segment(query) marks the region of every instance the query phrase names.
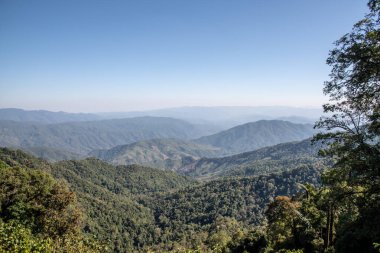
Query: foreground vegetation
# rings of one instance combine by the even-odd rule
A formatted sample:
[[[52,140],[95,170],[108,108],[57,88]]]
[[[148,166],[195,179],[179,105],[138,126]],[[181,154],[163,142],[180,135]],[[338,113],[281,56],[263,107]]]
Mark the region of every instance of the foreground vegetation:
[[[20,151],[2,149],[0,153],[0,160],[10,168],[21,168],[26,171],[42,173],[49,173],[57,179],[66,181],[75,192],[80,206],[84,214],[82,226],[82,232],[88,235],[96,236],[99,243],[108,245],[110,250],[116,252],[146,251],[152,249],[159,251],[201,247],[205,250],[213,248],[216,239],[209,239],[216,237],[214,229],[218,226],[232,226],[230,231],[226,229],[222,230],[231,236],[237,232],[241,233],[262,222],[264,218],[265,205],[278,194],[295,194],[299,183],[305,183],[318,184],[320,170],[307,166],[288,172],[277,174],[245,178],[237,178],[223,179],[201,184],[188,178],[178,175],[173,172],[165,171],[138,166],[114,166],[96,159],[88,159],[80,161],[67,161],[51,164]],[[2,174],[6,178],[8,174]],[[25,188],[31,187],[26,184]]]

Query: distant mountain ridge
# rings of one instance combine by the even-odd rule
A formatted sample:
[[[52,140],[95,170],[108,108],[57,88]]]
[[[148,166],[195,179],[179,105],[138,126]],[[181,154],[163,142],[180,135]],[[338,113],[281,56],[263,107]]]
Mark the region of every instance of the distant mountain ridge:
[[[53,161],[84,158],[91,152],[95,150],[114,149],[107,152],[103,151],[91,154],[115,164],[124,164],[137,163],[174,170],[203,157],[213,157],[237,154],[280,143],[305,139],[313,135],[314,131],[310,124],[295,124],[290,122],[278,120],[262,120],[239,125],[217,133],[220,128],[212,124],[192,123],[183,120],[164,117],[141,117],[103,120],[104,115],[41,111],[27,111],[19,109],[0,109],[0,146],[20,148],[37,156]],[[210,112],[210,118],[221,118],[226,111],[226,118],[250,112],[254,109],[247,107],[210,107],[199,115],[204,118]],[[160,112],[173,112],[176,116],[182,112],[200,112],[201,107],[186,107],[156,111]],[[125,145],[146,140],[155,140],[157,148],[154,150],[145,142],[137,144],[123,149],[115,146]],[[303,117],[289,117],[294,120],[304,121]],[[261,111],[272,111],[271,107],[262,107]],[[172,138],[182,141],[166,140],[157,140]],[[274,108],[278,110],[285,112],[285,108]],[[146,154],[140,150],[145,149]]]
[[[81,155],[87,155],[87,153],[95,149],[105,149],[138,141],[143,140],[159,138],[167,138],[190,139],[204,135],[207,131],[184,121],[170,118],[158,117],[141,117],[135,118],[108,120],[77,122],[73,122],[54,124],[47,124],[43,125],[34,123],[9,121],[0,121],[0,146],[23,148],[27,149],[39,147],[58,149],[58,150],[75,153]]]
[[[254,122],[248,123],[241,125],[232,128],[209,136],[205,136],[195,140],[198,143],[211,145],[222,149],[231,154],[236,154],[249,151],[268,146],[276,145],[276,144],[293,141],[299,141],[311,137],[315,132],[312,125],[308,124],[297,124],[280,120],[262,120]]]
[[[90,156],[94,156],[111,163],[117,165],[139,164],[152,167],[171,170],[175,170],[185,165],[193,162],[203,157],[215,157],[223,154],[223,150],[207,145],[200,144],[190,141],[175,139],[154,139],[150,140],[146,140],[137,142],[130,144],[117,146],[108,150],[96,150],[89,153]]]
[[[168,117],[182,119],[194,123],[212,123],[226,129],[249,122],[261,120],[269,120],[282,119],[297,123],[313,123],[320,117],[323,112],[321,108],[307,108],[284,106],[208,106],[190,106],[186,107],[181,107],[160,109],[141,111],[123,112],[101,113],[97,115],[107,118],[119,118],[145,116],[151,116]]]
[[[130,118],[149,116],[154,117],[166,117],[179,119],[187,121],[193,124],[203,125],[211,130],[217,130],[215,132],[246,123],[261,120],[286,120],[295,123],[313,123],[319,118],[322,113],[321,108],[303,108],[284,106],[212,106],[208,107],[196,106],[190,106],[188,107],[180,107],[140,111],[118,112],[88,113],[70,113],[61,111],[57,112],[45,110],[27,110],[15,108],[0,108],[0,120],[9,120],[21,122],[30,122],[44,124],[49,124],[70,122]]]
[[[55,112],[44,110],[26,110],[14,108],[5,108],[0,110],[0,120],[5,120],[21,122],[31,122],[43,124],[49,124],[69,122],[86,121],[91,121],[103,119],[99,115],[87,113],[70,113],[59,111],[61,112]]]

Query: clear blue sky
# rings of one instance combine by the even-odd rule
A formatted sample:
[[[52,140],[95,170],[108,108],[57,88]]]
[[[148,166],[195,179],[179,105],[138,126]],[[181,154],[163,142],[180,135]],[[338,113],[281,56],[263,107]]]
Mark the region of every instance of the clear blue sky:
[[[227,0],[87,0],[0,0],[0,108],[11,107],[34,109],[60,110],[74,112],[125,111],[179,106],[262,105],[320,106],[326,100],[322,93],[323,81],[328,79],[329,68],[325,63],[329,50],[333,48],[333,42],[351,29],[353,24],[364,16],[367,11],[366,1],[352,0],[320,0],[316,1],[296,0]]]

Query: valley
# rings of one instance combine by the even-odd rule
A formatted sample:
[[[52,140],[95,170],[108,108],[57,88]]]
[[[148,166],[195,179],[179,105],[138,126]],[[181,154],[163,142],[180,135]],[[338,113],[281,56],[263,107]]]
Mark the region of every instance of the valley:
[[[319,188],[323,184],[321,177],[334,164],[331,158],[319,156],[319,151],[326,148],[326,143],[311,140],[316,132],[310,124],[302,124],[279,120],[262,120],[250,122],[211,134],[210,129],[178,119],[154,117],[146,117],[53,123],[46,117],[46,123],[0,120],[0,144],[6,147],[0,148],[0,168],[15,171],[23,170],[27,173],[45,173],[67,187],[76,197],[78,212],[82,213],[82,222],[76,228],[81,234],[78,238],[97,238],[85,247],[101,247],[103,252],[191,252],[200,248],[204,252],[216,252],[222,241],[226,251],[246,244],[252,233],[257,233],[268,220],[268,205],[275,202],[278,196],[289,196],[293,199],[302,199],[309,190]],[[17,217],[10,213],[4,216]],[[34,114],[26,119],[34,118]],[[9,208],[14,208],[12,203]]]

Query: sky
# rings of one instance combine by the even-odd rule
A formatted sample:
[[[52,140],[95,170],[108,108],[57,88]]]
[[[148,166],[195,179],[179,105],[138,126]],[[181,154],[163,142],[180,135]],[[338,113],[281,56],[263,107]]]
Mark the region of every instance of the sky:
[[[366,1],[354,0],[320,0],[316,1],[294,0],[135,0],[0,0],[0,108],[42,109],[55,111],[82,112],[129,111],[184,106],[265,106],[282,105],[300,107],[319,107],[328,100],[322,93],[323,82],[327,80],[330,69],[325,63],[329,50],[333,49],[333,42],[351,30],[352,26],[368,12]]]

